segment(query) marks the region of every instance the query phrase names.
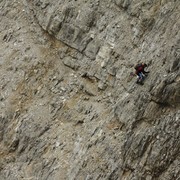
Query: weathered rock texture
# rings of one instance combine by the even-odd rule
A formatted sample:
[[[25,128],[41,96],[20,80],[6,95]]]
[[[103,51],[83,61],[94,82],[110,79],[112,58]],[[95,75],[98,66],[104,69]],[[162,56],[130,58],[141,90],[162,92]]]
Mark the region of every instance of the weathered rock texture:
[[[100,0],[60,0],[0,0],[0,44],[0,143],[0,180],[7,180],[92,180],[180,180],[180,75],[180,1],[176,0]],[[141,61],[147,62],[150,72],[142,87],[135,83],[136,79],[130,76],[134,65]]]

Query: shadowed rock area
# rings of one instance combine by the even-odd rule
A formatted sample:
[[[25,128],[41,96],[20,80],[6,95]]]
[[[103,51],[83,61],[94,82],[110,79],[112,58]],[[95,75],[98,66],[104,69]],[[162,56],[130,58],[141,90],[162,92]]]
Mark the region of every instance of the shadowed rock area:
[[[180,0],[102,0],[60,0],[0,0],[0,7],[0,90],[0,180],[180,180],[180,33]],[[130,75],[134,70],[134,65],[140,62],[148,63],[147,69],[150,71],[142,86],[135,83],[137,78]]]

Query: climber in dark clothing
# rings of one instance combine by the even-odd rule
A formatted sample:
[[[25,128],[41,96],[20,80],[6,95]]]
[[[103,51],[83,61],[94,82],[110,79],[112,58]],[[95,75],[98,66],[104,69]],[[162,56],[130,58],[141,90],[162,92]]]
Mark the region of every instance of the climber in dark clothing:
[[[143,63],[139,63],[141,64],[137,64],[135,67],[136,72],[135,73],[138,77],[137,83],[138,82],[139,82],[143,80],[143,76],[144,77],[150,72],[148,71],[143,70],[147,67],[147,64]]]

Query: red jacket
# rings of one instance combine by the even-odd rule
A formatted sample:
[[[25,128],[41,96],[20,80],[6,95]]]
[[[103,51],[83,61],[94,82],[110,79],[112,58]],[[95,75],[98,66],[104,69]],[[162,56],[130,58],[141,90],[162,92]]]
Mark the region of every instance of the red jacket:
[[[140,73],[144,71],[145,65],[144,64],[140,64],[137,68],[135,73],[138,75]]]

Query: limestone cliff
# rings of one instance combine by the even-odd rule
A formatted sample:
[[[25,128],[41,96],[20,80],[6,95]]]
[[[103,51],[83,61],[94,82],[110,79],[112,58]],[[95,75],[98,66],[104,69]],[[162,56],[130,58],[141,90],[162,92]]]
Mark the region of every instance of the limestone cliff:
[[[0,180],[118,180],[180,180],[180,58],[180,1],[176,0],[91,0],[53,0],[0,0],[0,9],[1,22],[0,31],[0,129]],[[150,73],[142,86],[136,84],[136,78],[130,75],[134,70],[134,65],[139,62],[147,62]]]

